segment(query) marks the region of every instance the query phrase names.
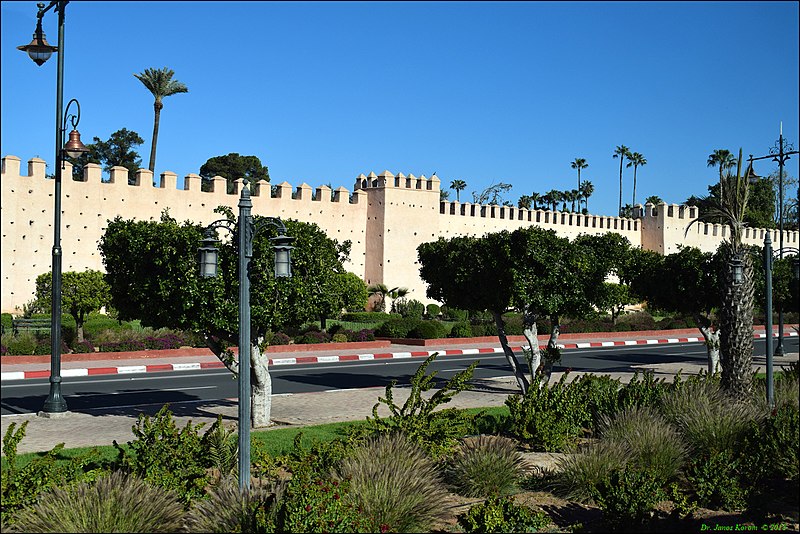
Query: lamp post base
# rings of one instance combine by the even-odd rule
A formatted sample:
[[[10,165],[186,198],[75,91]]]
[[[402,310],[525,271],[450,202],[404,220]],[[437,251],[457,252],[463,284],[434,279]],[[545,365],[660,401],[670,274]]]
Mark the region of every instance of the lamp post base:
[[[58,412],[51,412],[39,411],[36,415],[38,417],[50,419],[56,419],[63,418],[73,413],[68,411]]]
[[[782,344],[779,344],[776,348],[774,352],[774,356],[777,357],[782,357],[784,356],[784,352]]]

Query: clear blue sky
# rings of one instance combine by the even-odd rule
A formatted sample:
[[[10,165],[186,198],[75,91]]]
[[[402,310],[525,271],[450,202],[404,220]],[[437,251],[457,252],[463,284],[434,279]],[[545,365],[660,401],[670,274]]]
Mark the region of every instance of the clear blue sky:
[[[257,156],[269,167],[273,183],[345,186],[350,190],[358,173],[390,171],[430,176],[435,171],[446,188],[454,178],[468,182],[462,200],[496,182],[514,184],[506,198],[515,203],[521,194],[576,188],[577,174],[569,165],[578,156],[590,164],[581,176],[595,185],[590,212],[615,215],[619,191],[619,161],[611,156],[621,143],[643,154],[649,163],[638,171],[637,201],[654,194],[673,204],[706,192],[718,173],[706,165],[709,153],[718,148],[765,156],[777,140],[782,120],[784,137],[798,148],[798,47],[798,2],[149,2],[72,2],[66,8],[64,102],[77,97],[83,110],[79,128],[86,143],[124,127],[138,132],[146,142],[138,148],[145,168],[148,164],[153,122],[153,97],[133,75],[149,68],[170,67],[190,91],[164,99],[155,172],[196,173],[208,158],[233,152]],[[27,160],[37,155],[52,164],[54,150],[56,57],[39,67],[15,47],[30,42],[36,19],[36,1],[3,2],[2,7],[2,131],[0,153]],[[48,11],[43,26],[50,44],[57,43],[57,14]],[[632,169],[625,169],[624,202],[631,202]],[[755,167],[758,174],[769,175],[778,165],[766,160]],[[798,177],[797,155],[786,166],[791,176]]]

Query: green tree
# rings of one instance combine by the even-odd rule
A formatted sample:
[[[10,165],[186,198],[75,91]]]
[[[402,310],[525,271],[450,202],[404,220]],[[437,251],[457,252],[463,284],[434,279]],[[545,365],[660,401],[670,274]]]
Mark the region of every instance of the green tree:
[[[546,193],[546,199],[542,199],[550,206],[552,211],[556,211],[558,202],[561,202],[563,198],[563,192],[558,190],[553,189]]]
[[[618,145],[613,154],[613,158],[620,158],[619,183],[619,205],[618,212],[621,217],[622,211],[623,173],[623,164],[625,159],[630,157],[631,152],[627,146],[623,145]]]
[[[104,278],[104,273],[94,270],[87,270],[83,272],[75,272],[71,271],[62,273],[61,292],[62,310],[66,310],[75,320],[76,326],[77,341],[82,342],[84,338],[83,326],[89,314],[99,310],[110,303],[110,289]],[[52,273],[48,272],[38,276],[36,280],[36,299],[39,306],[45,309],[51,309],[52,298]]]
[[[588,163],[586,163],[586,159],[582,158],[576,158],[571,164],[571,168],[577,169],[577,173],[578,177],[577,179],[578,189],[582,188],[581,187],[581,170],[588,167]]]
[[[645,204],[650,203],[657,206],[658,205],[664,202],[659,195],[652,195],[648,197],[647,197],[645,201]],[[687,200],[687,204],[688,206],[688,202]]]
[[[708,156],[707,165],[709,167],[718,167],[719,171],[719,183],[723,183],[723,176],[726,170],[730,169],[736,165],[736,158],[728,149],[716,149]]]
[[[128,183],[132,185],[135,181],[135,172],[141,168],[141,158],[136,149],[140,145],[145,141],[134,131],[123,128],[112,133],[106,142],[97,137],[93,137],[93,143],[86,145],[88,151],[77,158],[67,158],[73,166],[73,180],[83,180],[84,170],[87,163],[94,163],[102,165],[103,171],[108,173],[115,166],[125,167],[128,171]]]
[[[632,206],[636,205],[637,174],[637,168],[647,164],[647,160],[645,158],[642,154],[637,152],[634,152],[629,155],[629,164],[628,162],[627,167],[633,166],[634,170],[633,183],[633,189]]]
[[[227,347],[238,343],[238,274],[237,239],[234,235],[219,245],[219,275],[214,278],[201,278],[196,260],[204,228],[188,221],[180,224],[165,212],[159,221],[124,220],[119,216],[110,222],[99,244],[111,291],[111,304],[118,312],[121,320],[141,319],[143,325],[191,330],[202,334],[210,348],[233,373],[238,373],[238,362]],[[287,234],[295,238],[292,254],[292,278],[276,278],[273,271],[274,253],[270,239],[276,231],[269,225],[254,238],[250,269],[251,291],[251,359],[252,423],[256,426],[269,425],[271,381],[262,347],[268,333],[289,326],[298,326],[325,314],[326,309],[348,300],[347,296],[333,294],[338,287],[343,291],[349,286],[337,285],[344,271],[343,262],[349,253],[349,241],[342,244],[330,239],[314,224],[285,220]],[[217,209],[232,219],[230,209]]]
[[[704,338],[707,350],[708,372],[712,374],[719,371],[719,361],[720,334],[712,314],[721,304],[719,281],[719,274],[721,266],[721,255],[701,252],[697,247],[682,247],[679,252],[663,256],[655,252],[642,249],[632,249],[628,261],[623,268],[621,278],[628,282],[634,295],[639,299],[646,301],[650,308],[692,316]]]
[[[532,203],[532,196],[528,195],[522,195],[518,200],[517,207],[521,209],[531,209]]]
[[[466,188],[467,184],[464,180],[457,179],[452,181],[451,180],[450,189],[456,191],[457,198],[457,202],[460,202],[460,192]]]
[[[228,153],[230,154],[209,158],[201,167],[199,173],[203,181],[202,186],[202,191],[209,191],[213,176],[220,176],[226,179],[228,195],[234,193],[234,182],[238,179],[247,179],[250,183],[257,184],[259,180],[270,181],[268,166],[263,165],[257,156],[242,156],[237,153]]]
[[[544,201],[543,196],[536,192],[534,192],[530,195],[532,206],[532,208],[535,210],[539,209],[539,203]]]
[[[144,72],[133,75],[154,95],[154,124],[149,165],[149,171],[155,172],[156,151],[160,122],[160,115],[163,108],[163,99],[169,96],[180,93],[187,93],[188,89],[186,85],[174,79],[173,81],[174,71],[165,67],[161,69],[157,69],[147,68]]]

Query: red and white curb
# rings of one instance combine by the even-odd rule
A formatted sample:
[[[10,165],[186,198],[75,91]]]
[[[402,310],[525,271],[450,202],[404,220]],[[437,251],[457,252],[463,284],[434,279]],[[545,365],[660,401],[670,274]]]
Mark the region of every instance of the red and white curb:
[[[269,366],[280,366],[301,364],[332,363],[389,359],[401,359],[427,357],[435,353],[446,356],[503,353],[502,347],[491,347],[488,348],[452,349],[386,353],[378,353],[332,356],[319,356],[276,358],[269,360]],[[61,377],[76,377],[106,374],[134,374],[152,372],[188,371],[224,368],[223,362],[205,362],[201,363],[184,363],[67,369],[62,369]],[[687,343],[704,341],[699,337],[673,338],[596,342],[566,343],[557,345],[562,349],[577,349],[660,344],[671,343]],[[0,381],[5,381],[36,378],[49,378],[50,370],[38,370],[35,371],[0,372]],[[784,337],[798,336],[798,332],[785,332]],[[766,333],[755,334],[753,338],[766,338]],[[516,352],[529,347],[512,347]]]

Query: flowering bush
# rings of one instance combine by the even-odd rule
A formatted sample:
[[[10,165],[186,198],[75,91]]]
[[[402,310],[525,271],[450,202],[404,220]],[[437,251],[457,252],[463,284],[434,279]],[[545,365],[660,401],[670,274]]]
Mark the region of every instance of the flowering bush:
[[[74,353],[91,353],[95,352],[95,347],[89,340],[85,340],[80,342],[75,342],[72,349]]]

